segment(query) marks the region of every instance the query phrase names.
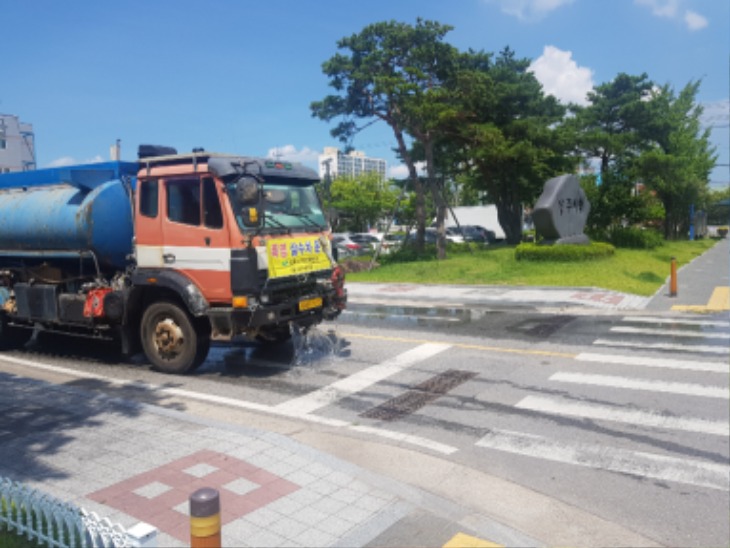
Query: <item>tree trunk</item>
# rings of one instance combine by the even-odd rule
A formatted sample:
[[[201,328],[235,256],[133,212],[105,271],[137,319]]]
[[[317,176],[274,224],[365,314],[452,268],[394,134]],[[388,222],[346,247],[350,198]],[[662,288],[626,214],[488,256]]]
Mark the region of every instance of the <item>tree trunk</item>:
[[[402,131],[398,127],[391,125],[395,135],[398,145],[398,151],[407,167],[410,179],[413,183],[414,189],[416,193],[416,233],[415,248],[418,253],[423,252],[425,245],[425,216],[426,212],[425,197],[423,186],[418,177],[416,167],[414,162],[408,151]]]
[[[520,243],[522,239],[522,209],[520,205],[498,201],[496,205],[497,209],[499,222],[505,234],[506,242],[511,245],[516,245]]]
[[[425,153],[427,170],[428,186],[430,187],[437,212],[436,222],[437,234],[437,260],[444,260],[446,257],[445,217],[446,204],[436,182],[433,152],[433,141],[427,135],[423,142]]]

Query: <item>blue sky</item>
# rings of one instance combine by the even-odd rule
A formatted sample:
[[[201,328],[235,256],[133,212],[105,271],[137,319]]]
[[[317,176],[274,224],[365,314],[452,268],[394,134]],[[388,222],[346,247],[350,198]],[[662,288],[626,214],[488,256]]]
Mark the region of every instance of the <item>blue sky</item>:
[[[0,80],[0,113],[15,115],[35,128],[38,167],[108,159],[109,146],[121,138],[123,159],[132,160],[140,143],[167,144],[183,152],[202,145],[206,150],[264,156],[273,154],[314,165],[323,147],[339,145],[329,136],[330,125],[311,117],[309,104],[332,92],[320,65],[337,52],[336,41],[376,21],[395,20],[413,24],[418,16],[454,26],[445,40],[459,48],[496,52],[509,45],[519,57],[529,58],[545,90],[563,100],[582,101],[590,87],[608,82],[621,72],[636,75],[646,72],[651,79],[679,90],[691,81],[702,80],[698,101],[706,107],[705,122],[711,128],[721,164],[730,164],[730,2],[723,0],[286,0],[119,0],[112,2],[93,0],[0,0],[0,25],[3,41]],[[386,159],[393,174],[400,170],[392,150],[396,144],[387,128],[376,124],[356,137],[352,145],[372,156]],[[723,166],[712,171],[713,188],[730,185],[730,168]]]

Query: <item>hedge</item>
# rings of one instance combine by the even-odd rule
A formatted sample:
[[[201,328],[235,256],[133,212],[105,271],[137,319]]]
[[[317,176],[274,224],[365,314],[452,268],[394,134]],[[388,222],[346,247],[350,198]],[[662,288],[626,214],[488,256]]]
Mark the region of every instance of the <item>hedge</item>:
[[[606,258],[614,255],[615,251],[615,247],[611,244],[598,242],[591,242],[590,244],[582,245],[576,244],[542,245],[534,243],[522,243],[517,246],[515,250],[515,260],[540,261],[571,262],[588,261]]]
[[[615,227],[608,231],[608,241],[615,246],[621,248],[644,249],[654,249],[665,244],[662,234],[654,230],[634,227]]]

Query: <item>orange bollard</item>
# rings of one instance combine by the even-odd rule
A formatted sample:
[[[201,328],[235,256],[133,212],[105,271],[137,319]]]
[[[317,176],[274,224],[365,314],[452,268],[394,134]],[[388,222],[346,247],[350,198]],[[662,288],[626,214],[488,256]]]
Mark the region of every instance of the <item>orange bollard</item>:
[[[677,269],[676,258],[672,257],[671,260],[670,291],[670,297],[677,297]]]
[[[221,533],[220,500],[218,491],[211,488],[201,488],[193,493],[189,499],[190,507],[191,548],[221,548]]]

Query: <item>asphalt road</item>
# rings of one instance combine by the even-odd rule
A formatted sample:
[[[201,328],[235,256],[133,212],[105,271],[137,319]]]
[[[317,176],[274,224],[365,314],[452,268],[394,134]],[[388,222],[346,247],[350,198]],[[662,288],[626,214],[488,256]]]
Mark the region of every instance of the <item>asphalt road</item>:
[[[189,377],[166,376],[151,371],[141,358],[121,361],[109,347],[99,344],[69,344],[67,339],[45,337],[21,351],[5,354],[0,367],[27,367],[28,373],[47,377],[76,371],[88,388],[225,419],[233,406],[260,415],[260,424],[286,432],[341,457],[448,498],[480,504],[538,539],[556,525],[532,520],[529,493],[544,495],[668,546],[724,545],[729,537],[728,344],[730,325],[726,315],[672,316],[642,313],[540,313],[526,309],[391,308],[386,304],[352,306],[336,323],[322,326],[308,335],[272,352],[253,344],[215,345],[204,367]],[[396,454],[412,465],[399,466]],[[364,442],[353,451],[352,439]]]

